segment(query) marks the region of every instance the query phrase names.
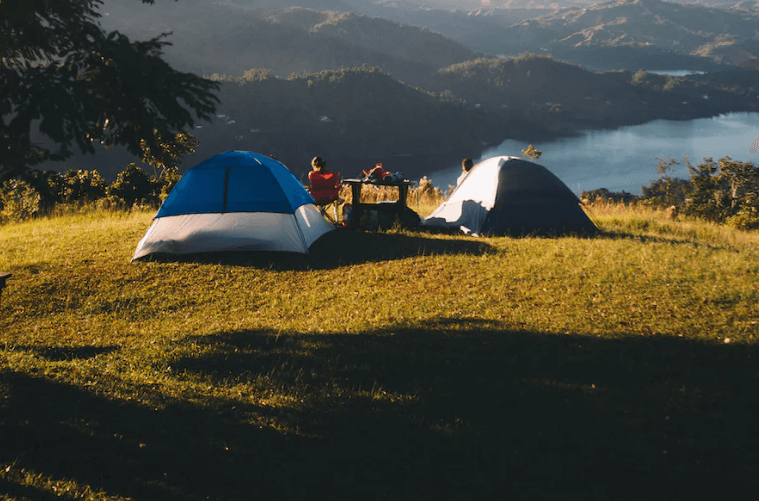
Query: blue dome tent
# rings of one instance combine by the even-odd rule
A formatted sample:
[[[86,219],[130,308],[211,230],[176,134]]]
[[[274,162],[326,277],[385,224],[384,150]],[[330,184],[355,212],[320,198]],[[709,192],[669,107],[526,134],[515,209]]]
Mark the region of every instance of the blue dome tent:
[[[188,170],[166,198],[142,240],[138,244],[132,261],[151,254],[182,254],[221,251],[276,251],[306,253],[314,241],[334,227],[326,221],[313,204],[314,200],[297,179],[283,164],[269,157],[252,152],[230,151],[212,157]]]

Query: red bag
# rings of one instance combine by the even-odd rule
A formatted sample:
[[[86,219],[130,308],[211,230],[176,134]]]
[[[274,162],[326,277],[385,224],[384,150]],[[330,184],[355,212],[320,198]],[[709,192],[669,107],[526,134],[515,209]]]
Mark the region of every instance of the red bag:
[[[384,178],[389,172],[384,171],[380,162],[376,166],[368,171],[364,170],[363,172],[366,177],[366,179],[371,180],[383,180]]]

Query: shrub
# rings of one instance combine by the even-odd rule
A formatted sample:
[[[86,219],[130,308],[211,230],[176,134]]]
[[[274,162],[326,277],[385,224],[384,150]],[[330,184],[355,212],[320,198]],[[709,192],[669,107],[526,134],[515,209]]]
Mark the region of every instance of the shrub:
[[[107,189],[106,181],[102,177],[97,170],[90,171],[84,170],[74,170],[72,169],[67,171],[60,176],[61,182],[59,196],[60,200],[65,203],[82,203],[93,202],[105,196]]]
[[[121,172],[117,176],[115,180],[108,189],[108,195],[117,202],[127,207],[131,207],[136,204],[143,205],[157,205],[160,200],[161,185],[144,170],[132,162]]]
[[[593,190],[587,191],[582,191],[580,196],[581,200],[586,201],[591,204],[602,203],[622,203],[626,204],[628,203],[637,202],[641,198],[638,196],[625,191],[617,192],[612,192],[605,188],[601,188]]]
[[[751,163],[734,161],[729,157],[725,157],[716,162],[711,158],[705,158],[703,162],[696,167],[688,166],[691,175],[689,197],[685,206],[685,214],[716,222],[728,222],[743,227],[751,227],[759,209],[759,169]]]
[[[159,193],[158,195],[161,202],[165,199],[173,188],[181,178],[181,176],[177,167],[170,167],[163,170],[163,171],[155,181],[159,188]]]
[[[673,177],[674,167],[680,163],[674,159],[669,159],[657,158],[657,171],[660,177],[655,181],[646,186],[641,186],[642,198],[648,205],[656,207],[680,207],[684,204],[690,190],[690,181]]]
[[[50,209],[62,201],[61,196],[63,189],[63,179],[60,173],[51,170],[43,171],[35,169],[26,174],[22,179],[28,183],[41,195],[41,210]]]
[[[737,214],[726,219],[726,224],[734,228],[744,230],[754,230],[759,229],[759,210],[755,207],[748,207],[738,212]]]
[[[38,214],[41,208],[42,196],[30,184],[22,180],[13,179],[3,183],[0,193],[0,203],[2,206],[2,211],[0,211],[0,219],[3,221],[22,221],[30,218]]]

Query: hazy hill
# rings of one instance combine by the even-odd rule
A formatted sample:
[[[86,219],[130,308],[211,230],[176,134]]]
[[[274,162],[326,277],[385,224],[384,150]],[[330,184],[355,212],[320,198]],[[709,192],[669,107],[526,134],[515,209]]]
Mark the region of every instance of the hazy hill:
[[[478,57],[476,53],[427,29],[363,15],[333,11],[324,11],[295,7],[279,10],[252,8],[257,2],[238,3],[222,2],[205,3],[190,0],[134,9],[132,0],[110,0],[105,4],[103,24],[108,29],[116,29],[136,38],[148,38],[170,30],[172,46],[166,48],[166,59],[177,68],[202,74],[220,73],[240,76],[249,68],[269,68],[284,76],[297,72],[310,72],[369,64],[380,68],[403,80],[418,81],[441,67]]]
[[[217,119],[192,131],[201,141],[199,152],[185,159],[183,170],[220,151],[245,149],[278,156],[297,173],[304,173],[312,156],[319,154],[329,158],[344,175],[353,175],[377,161],[414,178],[464,156],[478,157],[484,146],[510,138],[531,142],[594,127],[617,127],[659,118],[687,119],[734,111],[757,111],[757,72],[747,69],[739,75],[725,72],[701,78],[679,78],[621,71],[595,73],[548,57],[486,58],[428,29],[361,14],[303,8],[273,9],[263,2],[184,0],[134,8],[134,0],[107,0],[103,22],[107,29],[117,29],[138,40],[172,31],[166,59],[176,67],[208,75],[224,82]],[[677,9],[709,14],[707,7],[673,5],[651,0],[622,0],[588,9],[568,9],[515,27],[484,30],[481,36],[515,50],[520,47],[506,43],[522,32],[524,47],[569,47],[561,40],[593,32],[594,22],[626,30],[617,46],[611,38],[598,45],[579,43],[564,50],[605,56],[612,64],[623,53],[644,69],[654,53],[661,61],[672,61],[673,50],[627,42],[659,34],[664,42],[673,32],[706,56],[715,57],[731,50],[728,38],[696,32],[697,22]],[[97,168],[108,178],[136,159],[116,148],[95,157],[76,157],[64,165],[50,164],[45,168]],[[503,23],[505,8],[466,12],[472,28],[479,23]],[[746,11],[714,10],[715,28],[730,29],[733,17],[756,19]],[[729,35],[746,43],[746,53],[752,54],[745,23]],[[704,57],[679,53],[680,63],[688,58],[717,64]],[[662,21],[649,26],[640,19]],[[355,7],[361,2],[342,1]],[[345,69],[368,64],[364,69]],[[709,15],[698,21],[706,25]],[[651,18],[653,8],[659,17]]]
[[[348,44],[378,53],[390,55],[399,60],[437,68],[449,65],[451,61],[462,61],[477,57],[475,53],[459,44],[449,40],[424,28],[402,24],[375,17],[371,17],[345,12],[322,12],[311,9],[291,8],[268,18],[270,22],[287,26],[295,26],[313,35],[325,38],[341,40]]]
[[[503,132],[486,126],[486,122],[473,117],[473,112],[454,102],[445,102],[434,95],[401,83],[381,72],[367,68],[349,70],[325,71],[284,80],[264,75],[259,78],[227,80],[221,92],[220,120],[198,131],[204,150],[199,151],[200,156],[230,149],[248,149],[274,155],[285,162],[296,174],[304,174],[309,168],[309,160],[315,155],[324,156],[346,176],[355,175],[377,162],[383,162],[388,169],[411,173],[409,167],[419,173],[433,169],[447,158],[470,156],[480,153],[483,142],[496,142]]]
[[[759,68],[759,42],[756,37],[759,15],[744,11],[721,9],[697,5],[685,5],[665,2],[658,0],[621,0],[583,8],[565,9],[543,17],[524,21],[506,30],[503,40],[503,49],[513,54],[538,48],[562,57],[566,54],[579,55],[578,48],[612,48],[627,47],[664,50],[680,55],[701,56],[720,63],[727,63]]]
[[[457,10],[471,10],[479,8],[505,8],[509,9],[522,8],[553,9],[572,7],[587,7],[601,2],[594,0],[568,0],[560,2],[553,0],[426,0],[375,0],[378,5],[390,5],[402,8],[427,8]],[[754,6],[759,4],[756,0],[689,0],[685,1],[681,0],[677,3],[701,4],[724,7],[731,7],[735,5],[746,6]],[[344,0],[348,3],[352,0]]]
[[[486,9],[480,8],[468,10],[450,10],[435,8],[424,8],[408,3],[390,1],[377,3],[363,8],[364,13],[402,23],[423,26],[445,37],[460,43],[470,49],[490,54],[503,53],[501,35],[503,30],[524,20],[548,14],[553,10],[538,8],[512,8]]]
[[[197,152],[185,158],[183,170],[213,155],[227,150],[240,149],[275,155],[300,177],[309,170],[310,159],[317,154],[323,156],[345,176],[359,175],[362,170],[382,161],[387,169],[417,176],[451,162],[451,158],[477,157],[485,144],[496,143],[511,132],[517,134],[530,130],[516,122],[506,125],[501,118],[484,116],[457,101],[409,86],[376,69],[364,68],[325,71],[283,79],[263,70],[250,72],[243,78],[216,77],[223,84],[218,97],[222,100],[213,123],[201,123],[192,131],[202,144]],[[130,162],[135,160],[118,147],[87,157],[78,156],[65,164],[65,169],[97,169],[110,180]],[[51,164],[44,168],[64,168],[62,164]]]
[[[593,5],[586,1],[557,11],[555,2],[508,2],[508,8],[495,8],[501,2],[491,2],[491,7],[466,10],[429,8],[441,4],[398,1],[373,3],[368,0],[284,0],[229,0],[222,2],[184,0],[134,8],[133,0],[105,0],[103,25],[141,39],[170,31],[173,46],[166,49],[167,59],[178,68],[205,74],[218,73],[239,75],[248,68],[267,67],[282,75],[366,64],[377,66],[403,80],[424,85],[426,77],[440,67],[476,58],[478,53],[492,55],[517,55],[521,53],[550,53],[562,59],[596,69],[686,69],[710,71],[719,69],[718,63],[755,67],[759,50],[755,34],[759,13],[649,0],[625,0]],[[310,8],[292,6],[306,3]]]
[[[621,71],[596,73],[546,57],[526,56],[508,59],[482,59],[456,64],[437,72],[426,90],[409,86],[374,68],[331,70],[279,79],[269,70],[249,70],[244,77],[216,77],[222,84],[218,113],[213,123],[201,123],[193,132],[202,143],[196,154],[186,157],[183,170],[216,153],[239,148],[277,156],[298,175],[304,175],[314,154],[324,156],[345,176],[353,176],[377,162],[415,178],[464,157],[478,158],[485,146],[500,143],[505,137],[532,142],[598,127],[611,128],[659,119],[688,119],[735,111],[759,111],[753,82],[759,81],[758,70],[744,70],[741,75],[710,74],[694,79]],[[109,179],[133,159],[117,148],[93,157],[79,157],[65,164],[65,168],[97,169]],[[60,164],[45,168],[64,168]]]
[[[481,59],[453,65],[438,72],[435,89],[446,89],[459,98],[478,106],[481,113],[520,116],[533,124],[533,129],[541,134],[569,134],[583,128],[606,127],[610,128],[658,119],[685,119],[710,116],[730,111],[759,110],[753,89],[747,89],[747,96],[729,88],[746,86],[746,80],[732,80],[728,83],[705,79],[700,82],[684,78],[658,75],[642,71],[634,73],[623,71],[596,73],[546,57],[522,56],[515,58]],[[757,71],[750,71],[753,78],[757,78]]]

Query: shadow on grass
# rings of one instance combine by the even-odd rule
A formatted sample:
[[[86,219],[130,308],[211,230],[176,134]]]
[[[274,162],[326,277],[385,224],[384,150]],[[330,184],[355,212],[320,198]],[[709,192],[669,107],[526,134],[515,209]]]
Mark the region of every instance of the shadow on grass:
[[[695,248],[702,247],[714,250],[724,250],[730,248],[723,245],[718,245],[693,238],[681,237],[683,238],[669,238],[662,236],[642,235],[619,231],[602,231],[597,234],[597,238],[619,240],[635,240],[643,243],[647,242],[660,243],[672,245],[684,245]]]
[[[92,358],[102,355],[108,354],[119,349],[117,346],[94,347],[94,346],[58,347],[35,346],[15,345],[13,349],[28,351],[33,353],[49,361],[62,361]]]
[[[187,338],[176,346],[203,345],[199,355],[165,361],[179,377],[202,378],[212,388],[265,379],[272,395],[287,395],[289,404],[274,408],[239,398],[201,397],[197,403],[178,400],[159,410],[106,398],[74,387],[18,373],[0,372],[5,398],[1,434],[5,437],[0,462],[52,476],[71,478],[133,500],[172,499],[551,499],[591,500],[654,499],[680,500],[737,499],[759,487],[759,398],[756,363],[759,349],[750,346],[713,344],[663,337],[601,339],[589,336],[508,330],[498,323],[468,319],[444,319],[402,328],[377,330],[360,334],[279,334],[263,331],[221,332],[213,336]],[[258,418],[273,419],[290,433],[259,426]],[[6,490],[31,488],[4,474]]]
[[[481,241],[471,240],[434,238],[417,233],[367,232],[339,229],[324,235],[311,246],[309,256],[293,253],[271,252],[225,252],[172,256],[162,255],[149,258],[154,261],[173,262],[196,262],[237,266],[247,266],[280,270],[301,269],[334,269],[339,267],[371,262],[395,260],[424,255],[461,254],[479,255],[491,251],[491,246]]]

